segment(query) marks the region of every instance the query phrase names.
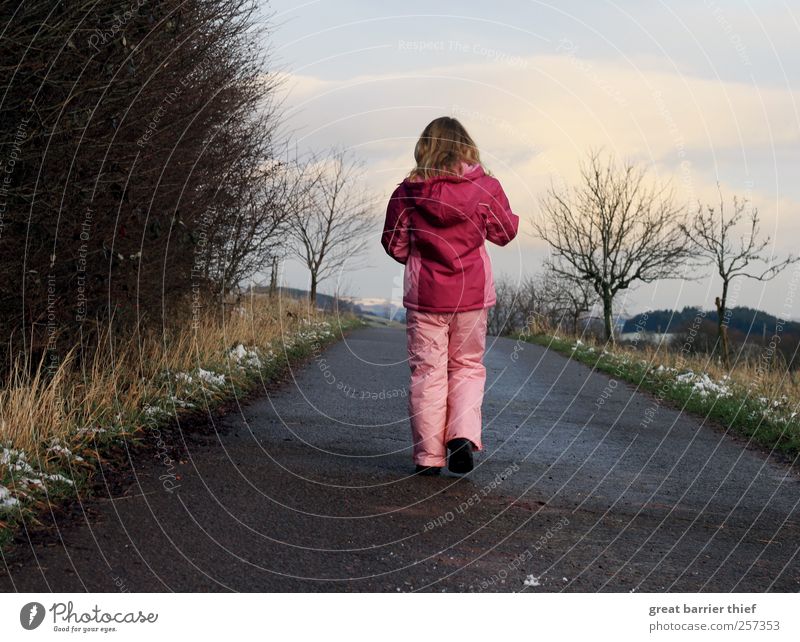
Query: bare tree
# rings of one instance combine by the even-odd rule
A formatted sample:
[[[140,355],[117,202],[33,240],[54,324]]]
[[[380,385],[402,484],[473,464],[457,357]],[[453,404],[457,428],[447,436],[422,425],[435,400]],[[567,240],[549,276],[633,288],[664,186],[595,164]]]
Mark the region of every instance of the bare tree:
[[[541,201],[543,220],[533,222],[535,233],[549,244],[554,255],[554,270],[569,278],[578,277],[590,284],[602,302],[605,339],[614,342],[612,319],[614,298],[617,293],[637,282],[652,282],[660,279],[677,278],[685,260],[690,256],[690,245],[680,228],[684,215],[683,209],[674,204],[672,190],[669,186],[647,186],[645,170],[626,161],[619,170],[611,157],[604,165],[598,152],[592,151],[581,167],[581,182],[570,190],[551,187]]]
[[[514,282],[505,277],[500,277],[495,281],[496,301],[494,306],[490,309],[487,324],[487,333],[493,335],[515,335],[522,332],[531,332],[538,333],[557,326],[563,315],[553,303],[553,292],[543,275],[526,277]]]
[[[308,167],[316,167],[316,172],[306,171],[306,180],[310,182],[303,205],[295,212],[290,230],[295,242],[293,248],[295,255],[309,268],[310,278],[309,297],[312,305],[316,303],[317,288],[320,282],[341,270],[348,261],[352,261],[362,253],[370,239],[369,233],[376,221],[375,197],[369,193],[363,182],[363,163],[353,159],[345,150],[333,149],[323,160],[315,159]]]
[[[552,316],[558,318],[557,324],[561,324],[562,319],[567,318],[570,322],[570,330],[574,335],[578,335],[579,323],[582,315],[591,311],[597,299],[597,295],[590,283],[574,274],[568,276],[570,270],[563,266],[557,266],[551,262],[547,262],[542,280],[542,296],[551,310]]]
[[[288,156],[284,159],[275,158],[252,171],[248,182],[243,188],[247,192],[240,198],[241,206],[235,217],[227,216],[225,223],[212,221],[208,244],[211,256],[206,268],[208,277],[215,283],[218,292],[226,294],[248,278],[261,271],[270,270],[270,292],[273,296],[277,290],[277,267],[286,254],[286,241],[291,223],[307,196],[306,192],[310,189],[310,181],[302,180],[308,169],[306,163]]]
[[[800,258],[790,255],[782,261],[773,261],[771,257],[765,257],[764,252],[770,244],[770,236],[760,241],[759,216],[757,208],[748,206],[747,199],[740,200],[733,196],[733,214],[726,219],[722,194],[718,184],[720,202],[718,210],[709,205],[704,208],[699,204],[691,223],[681,226],[685,236],[707,262],[715,266],[722,281],[722,292],[715,299],[718,318],[717,323],[718,340],[725,366],[730,367],[727,327],[729,319],[727,300],[730,284],[735,278],[744,277],[760,281],[771,280],[791,264],[797,262]],[[748,229],[743,235],[734,236],[734,230],[745,219],[748,223]],[[748,271],[748,266],[754,262],[765,264],[764,270]]]
[[[513,332],[514,328],[508,326],[513,322],[512,318],[513,314],[512,305],[514,301],[516,290],[515,286],[506,278],[500,277],[495,282],[495,290],[496,298],[495,305],[490,308],[488,312],[487,323],[487,334],[494,336],[500,336]]]

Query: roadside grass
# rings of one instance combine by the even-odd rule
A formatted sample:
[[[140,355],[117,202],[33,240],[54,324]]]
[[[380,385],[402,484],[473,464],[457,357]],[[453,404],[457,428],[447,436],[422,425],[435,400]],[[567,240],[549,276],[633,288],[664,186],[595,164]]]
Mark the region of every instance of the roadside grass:
[[[32,523],[52,505],[77,495],[116,446],[140,442],[146,429],[159,428],[192,413],[207,413],[226,401],[246,394],[260,384],[274,380],[291,364],[315,354],[363,322],[351,315],[334,316],[312,311],[305,302],[285,298],[272,302],[265,296],[255,296],[224,315],[207,311],[193,319],[157,334],[136,334],[123,338],[101,334],[91,353],[79,360],[77,349],[70,351],[50,373],[41,363],[36,369],[19,360],[0,386],[0,549],[9,543],[19,525]]]
[[[618,379],[632,384],[653,394],[658,404],[664,403],[718,422],[770,451],[775,450],[794,460],[800,453],[800,379],[797,373],[789,372],[765,352],[758,361],[737,363],[728,371],[714,357],[688,354],[658,346],[627,347],[623,344],[611,346],[581,338],[523,333],[514,338],[547,347]]]

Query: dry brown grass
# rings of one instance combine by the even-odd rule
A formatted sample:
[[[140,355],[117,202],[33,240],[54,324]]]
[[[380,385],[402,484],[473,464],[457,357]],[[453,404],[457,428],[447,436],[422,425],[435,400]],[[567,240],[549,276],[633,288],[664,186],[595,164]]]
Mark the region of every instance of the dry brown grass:
[[[227,314],[206,310],[197,316],[157,333],[135,333],[125,338],[112,337],[102,331],[89,356],[80,361],[77,350],[71,350],[51,373],[41,366],[33,370],[21,361],[16,363],[0,389],[0,446],[25,451],[29,460],[42,461],[54,439],[72,446],[92,429],[114,426],[117,433],[124,433],[135,429],[144,407],[173,393],[180,398],[190,384],[166,380],[164,373],[190,372],[199,367],[226,374],[232,385],[243,383],[248,374],[231,367],[228,351],[237,344],[266,350],[280,343],[282,338],[294,337],[303,328],[326,319],[323,315],[311,311],[306,303],[287,298],[272,302],[264,296],[247,297],[239,306],[231,305]],[[0,462],[0,481],[5,476]]]

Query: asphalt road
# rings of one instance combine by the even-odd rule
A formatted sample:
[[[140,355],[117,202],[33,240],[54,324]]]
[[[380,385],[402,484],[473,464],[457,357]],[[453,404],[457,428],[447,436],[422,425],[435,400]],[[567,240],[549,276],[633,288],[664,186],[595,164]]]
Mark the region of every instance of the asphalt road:
[[[541,347],[490,337],[484,416],[485,451],[477,454],[477,468],[467,477],[426,478],[413,475],[406,401],[408,374],[403,330],[376,328],[357,331],[296,371],[287,383],[204,423],[165,434],[181,462],[171,471],[153,449],[136,450],[128,464],[108,472],[99,496],[83,502],[4,558],[6,573],[0,567],[0,591],[608,591],[612,592],[797,591],[800,587],[800,474],[719,427],[659,404],[655,398]]]

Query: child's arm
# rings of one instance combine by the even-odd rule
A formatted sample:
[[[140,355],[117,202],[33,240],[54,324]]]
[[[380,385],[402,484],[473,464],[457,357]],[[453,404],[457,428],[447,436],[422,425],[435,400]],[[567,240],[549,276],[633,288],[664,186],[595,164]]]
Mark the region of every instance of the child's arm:
[[[494,180],[495,192],[487,203],[481,203],[485,205],[486,227],[486,239],[502,247],[515,238],[518,231],[519,217],[512,212],[508,199],[499,181]]]
[[[408,209],[405,205],[401,187],[399,185],[393,193],[387,206],[386,217],[381,242],[386,252],[398,262],[405,264],[409,254],[409,248]]]

